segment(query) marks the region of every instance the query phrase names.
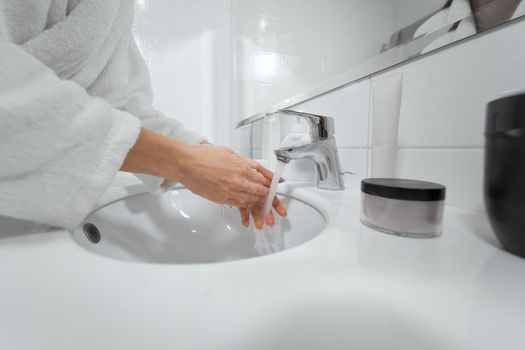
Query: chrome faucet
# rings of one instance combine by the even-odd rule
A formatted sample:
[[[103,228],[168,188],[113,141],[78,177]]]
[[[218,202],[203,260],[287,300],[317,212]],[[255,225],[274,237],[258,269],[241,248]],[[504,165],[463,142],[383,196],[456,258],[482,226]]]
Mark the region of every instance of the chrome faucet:
[[[310,159],[314,162],[317,175],[317,186],[322,189],[335,190],[342,190],[345,188],[334,134],[334,118],[290,110],[280,110],[276,112],[285,115],[291,115],[303,118],[307,121],[310,129],[311,141],[307,143],[290,146],[275,150],[274,152],[278,160],[287,163],[294,159]]]

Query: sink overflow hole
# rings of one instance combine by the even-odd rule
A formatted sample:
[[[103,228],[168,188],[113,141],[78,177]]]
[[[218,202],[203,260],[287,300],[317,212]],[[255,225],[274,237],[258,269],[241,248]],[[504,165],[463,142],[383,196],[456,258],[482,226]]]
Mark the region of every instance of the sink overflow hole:
[[[91,243],[96,244],[100,242],[101,236],[99,229],[93,224],[91,223],[87,223],[83,225],[83,231],[86,237]]]

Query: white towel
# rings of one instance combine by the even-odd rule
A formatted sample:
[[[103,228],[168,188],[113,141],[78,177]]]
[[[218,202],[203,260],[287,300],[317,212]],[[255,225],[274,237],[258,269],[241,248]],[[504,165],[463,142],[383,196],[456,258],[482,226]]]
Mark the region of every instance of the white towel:
[[[518,6],[515,11],[511,18],[512,20],[522,16],[525,15],[525,1],[521,1],[518,5]]]
[[[477,34],[476,26],[474,17],[472,16],[460,21],[456,29],[452,29],[429,44],[422,50],[422,54],[430,52],[439,48],[468,37]]]
[[[0,214],[69,228],[78,225],[112,181],[130,147],[134,144],[141,126],[158,131],[187,143],[198,143],[205,140],[202,136],[186,131],[177,120],[166,118],[152,107],[152,95],[149,74],[131,34],[133,0],[56,0],[52,1],[30,0],[0,0]],[[173,184],[153,176],[139,175],[153,193]]]
[[[430,18],[424,23],[420,26],[414,35],[414,38],[439,30],[458,21],[462,20],[472,15],[472,11],[468,0],[454,0],[450,6],[443,9]]]

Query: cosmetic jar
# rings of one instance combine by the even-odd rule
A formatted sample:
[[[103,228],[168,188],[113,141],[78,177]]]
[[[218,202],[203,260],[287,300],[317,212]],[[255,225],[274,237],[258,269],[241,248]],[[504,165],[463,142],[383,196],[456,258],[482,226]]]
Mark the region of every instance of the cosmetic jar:
[[[486,208],[490,223],[499,241],[505,249],[517,255],[525,258],[525,93],[504,97],[493,101],[488,104],[487,111],[485,136],[484,197]]]
[[[444,186],[436,183],[416,180],[389,178],[368,178],[361,181],[361,222],[374,229],[391,234],[410,237],[435,237],[441,234],[446,190]]]

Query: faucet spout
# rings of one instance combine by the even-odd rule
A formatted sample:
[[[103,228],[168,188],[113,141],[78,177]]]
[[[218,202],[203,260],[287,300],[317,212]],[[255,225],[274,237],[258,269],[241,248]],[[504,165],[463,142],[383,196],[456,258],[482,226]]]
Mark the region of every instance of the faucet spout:
[[[311,159],[314,163],[317,175],[317,186],[322,189],[335,190],[341,190],[345,189],[336,144],[334,136],[329,138],[313,141],[309,143],[286,147],[273,151],[280,162],[288,163],[294,159]]]

